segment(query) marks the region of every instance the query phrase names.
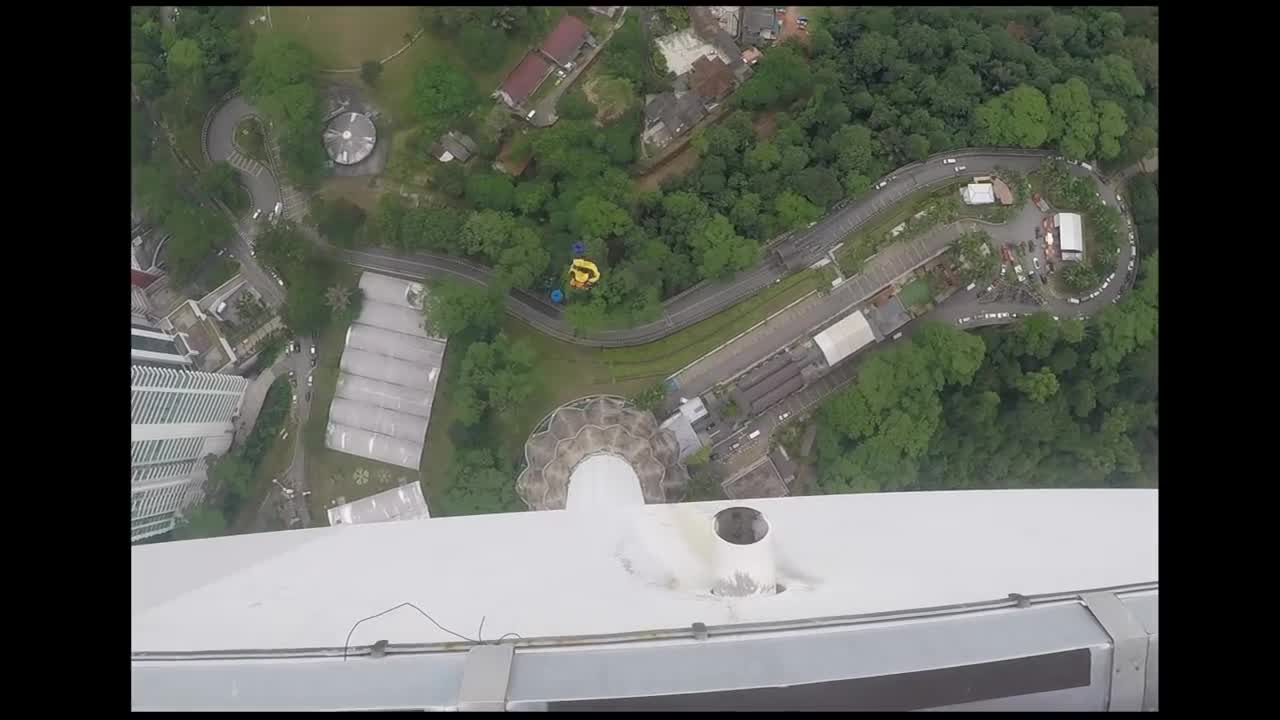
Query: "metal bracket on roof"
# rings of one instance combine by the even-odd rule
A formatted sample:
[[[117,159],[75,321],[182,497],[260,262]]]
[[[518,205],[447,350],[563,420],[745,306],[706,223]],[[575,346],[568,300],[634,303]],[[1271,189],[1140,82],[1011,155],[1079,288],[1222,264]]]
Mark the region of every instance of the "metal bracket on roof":
[[[464,664],[457,702],[459,711],[505,711],[512,663],[514,655],[514,646],[509,644],[475,646],[469,650]]]
[[[1140,622],[1131,614],[1126,606],[1112,592],[1082,593],[1081,598],[1085,605],[1112,640],[1112,671],[1110,677],[1109,711],[1138,711],[1143,709],[1146,692],[1148,648],[1150,637]]]

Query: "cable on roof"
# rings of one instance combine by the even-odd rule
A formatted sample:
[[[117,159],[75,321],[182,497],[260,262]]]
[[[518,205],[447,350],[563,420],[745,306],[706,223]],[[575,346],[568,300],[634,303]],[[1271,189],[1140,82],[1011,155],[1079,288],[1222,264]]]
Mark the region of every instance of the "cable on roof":
[[[344,663],[348,658],[348,652],[351,638],[356,628],[363,623],[391,613],[403,607],[411,607],[441,630],[465,641],[477,644],[483,644],[482,633],[486,616],[482,616],[476,638],[470,638],[460,634],[442,625],[418,606],[410,602],[403,602],[391,608],[361,619],[355,622],[349,630],[344,643],[343,658]],[[508,632],[498,638],[494,643],[499,643],[508,636],[514,636],[520,639],[524,638],[517,633]],[[379,640],[374,646],[381,644],[381,649],[385,652],[387,640]]]

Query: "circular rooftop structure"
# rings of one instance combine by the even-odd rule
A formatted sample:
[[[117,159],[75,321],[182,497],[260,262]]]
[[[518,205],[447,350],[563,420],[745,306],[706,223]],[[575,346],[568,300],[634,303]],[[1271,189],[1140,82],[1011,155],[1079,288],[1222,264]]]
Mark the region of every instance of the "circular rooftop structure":
[[[353,165],[367,158],[371,153],[376,143],[376,129],[372,121],[366,115],[355,112],[343,112],[330,121],[324,132],[323,141],[327,153],[334,162],[341,165]]]
[[[527,506],[535,510],[566,509],[591,509],[648,503],[674,502],[683,499],[689,481],[688,472],[679,459],[679,445],[672,431],[661,429],[651,413],[637,409],[618,396],[599,395],[587,397],[566,403],[544,417],[525,445],[526,466],[517,479],[516,489]]]

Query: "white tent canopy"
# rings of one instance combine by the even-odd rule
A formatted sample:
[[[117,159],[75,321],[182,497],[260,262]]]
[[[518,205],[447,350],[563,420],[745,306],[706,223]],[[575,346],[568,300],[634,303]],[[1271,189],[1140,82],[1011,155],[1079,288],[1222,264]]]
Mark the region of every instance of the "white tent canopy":
[[[1058,213],[1054,219],[1054,223],[1059,229],[1058,239],[1063,256],[1076,255],[1083,253],[1083,241],[1081,216],[1076,213]]]
[[[821,350],[829,366],[834,365],[875,340],[874,332],[861,311],[856,311],[814,337],[815,342]]]

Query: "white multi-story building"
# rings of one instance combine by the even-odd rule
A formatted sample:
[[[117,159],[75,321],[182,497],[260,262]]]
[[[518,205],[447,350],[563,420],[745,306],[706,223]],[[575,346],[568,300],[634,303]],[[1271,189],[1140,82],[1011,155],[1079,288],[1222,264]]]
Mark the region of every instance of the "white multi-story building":
[[[233,419],[238,415],[248,381],[242,377],[135,364],[131,369],[131,540],[136,541],[168,531],[175,526],[175,514],[200,498],[206,475],[204,457],[225,453],[231,446],[234,430]]]

